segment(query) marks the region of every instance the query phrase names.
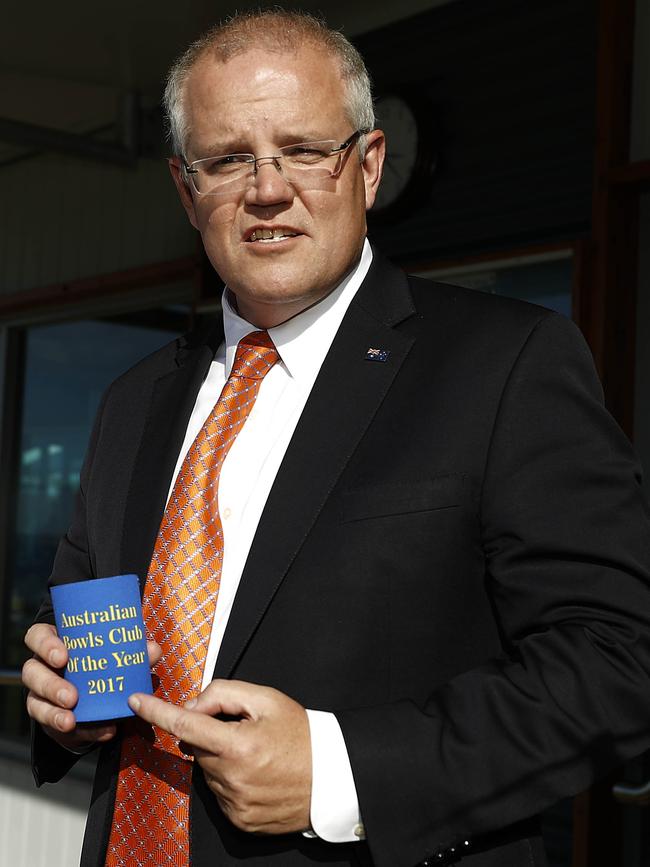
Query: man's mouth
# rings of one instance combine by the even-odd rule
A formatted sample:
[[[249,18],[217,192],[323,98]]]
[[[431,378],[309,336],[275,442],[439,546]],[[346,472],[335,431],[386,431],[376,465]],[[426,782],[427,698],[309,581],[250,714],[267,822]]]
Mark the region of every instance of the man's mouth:
[[[272,229],[258,228],[251,233],[247,240],[249,242],[274,243],[288,238],[295,237],[300,233],[284,228],[276,228]]]

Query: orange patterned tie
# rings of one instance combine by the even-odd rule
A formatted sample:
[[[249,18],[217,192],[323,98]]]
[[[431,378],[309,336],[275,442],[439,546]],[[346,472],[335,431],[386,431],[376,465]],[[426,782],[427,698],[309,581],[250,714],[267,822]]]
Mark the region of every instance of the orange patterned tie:
[[[162,520],[146,582],[143,609],[147,635],[163,647],[163,655],[155,670],[159,679],[154,694],[165,700],[180,705],[199,693],[219,588],[223,555],[223,532],[218,510],[218,481],[223,462],[254,404],[263,378],[280,357],[266,331],[256,331],[239,341],[232,371],[219,398],[184,459]],[[135,718],[125,723],[113,820],[106,858],[106,867],[145,865],[189,865],[189,798],[193,760],[185,756],[172,736]]]

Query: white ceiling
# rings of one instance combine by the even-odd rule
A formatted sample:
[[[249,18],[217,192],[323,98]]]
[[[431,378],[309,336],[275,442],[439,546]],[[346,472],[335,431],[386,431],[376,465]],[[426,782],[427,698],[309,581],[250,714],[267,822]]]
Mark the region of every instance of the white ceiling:
[[[166,70],[175,56],[208,26],[233,11],[233,5],[219,1],[195,0],[186,3],[161,0],[115,0],[111,2],[72,0],[56,3],[46,0],[31,0],[13,8],[13,14],[4,14],[0,32],[0,117],[71,132],[87,132],[115,121],[118,95],[125,90],[137,89],[146,105],[157,105]],[[355,35],[453,0],[403,0],[399,3],[368,0],[304,0],[300,3],[285,2],[286,7],[324,13],[330,25],[342,29],[348,35]],[[20,154],[22,149],[0,141],[0,162]],[[241,9],[261,4],[244,0],[236,5]]]

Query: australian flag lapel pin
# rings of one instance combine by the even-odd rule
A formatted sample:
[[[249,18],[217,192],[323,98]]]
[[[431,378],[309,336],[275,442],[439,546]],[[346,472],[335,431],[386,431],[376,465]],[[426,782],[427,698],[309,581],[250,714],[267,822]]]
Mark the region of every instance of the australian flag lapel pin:
[[[384,362],[388,360],[390,354],[389,350],[378,348],[370,348],[366,351],[365,360],[369,361]]]

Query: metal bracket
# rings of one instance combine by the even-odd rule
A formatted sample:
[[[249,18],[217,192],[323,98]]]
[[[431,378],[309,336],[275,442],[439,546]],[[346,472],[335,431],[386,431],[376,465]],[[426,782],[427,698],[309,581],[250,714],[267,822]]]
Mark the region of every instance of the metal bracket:
[[[117,122],[119,133],[118,143],[100,141],[85,134],[72,133],[4,118],[0,118],[0,140],[14,145],[70,155],[125,167],[133,167],[136,163],[139,149],[140,107],[138,94],[134,91],[128,91],[122,95],[120,115]]]

